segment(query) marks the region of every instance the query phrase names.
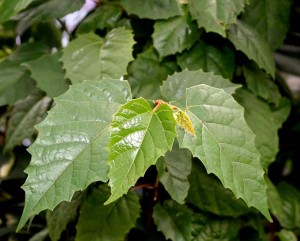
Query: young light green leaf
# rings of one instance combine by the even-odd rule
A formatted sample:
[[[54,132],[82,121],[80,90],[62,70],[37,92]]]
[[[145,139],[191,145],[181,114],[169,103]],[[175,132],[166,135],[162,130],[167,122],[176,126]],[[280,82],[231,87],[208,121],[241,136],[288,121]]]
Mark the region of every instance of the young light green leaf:
[[[281,229],[280,232],[277,233],[278,238],[279,236],[280,241],[296,241],[298,240],[297,237],[293,231],[284,229]]]
[[[261,162],[264,169],[265,169],[274,161],[279,148],[278,130],[280,129],[283,123],[287,118],[289,114],[290,110],[290,104],[288,100],[284,98],[281,98],[278,108],[272,108],[265,102],[256,97],[248,91],[244,89],[239,89],[234,96],[237,102],[244,107],[245,111],[245,118],[247,123],[252,130],[256,134],[255,143],[257,148],[261,155]]]
[[[245,11],[241,17],[242,21],[246,23],[256,30],[269,44],[269,45],[273,50],[279,47],[282,43],[284,39],[289,28],[290,13],[292,0],[279,0],[275,1],[271,0],[251,0],[249,5],[245,7]]]
[[[49,54],[45,55],[38,59],[31,61],[27,62],[24,64],[31,72],[31,76],[37,83],[37,87],[46,92],[48,96],[53,97],[58,96],[62,94],[68,89],[69,85],[68,81],[64,79],[64,74],[63,67],[61,62],[59,62],[59,57],[60,59],[62,53],[58,52],[54,54]]]
[[[220,76],[215,75],[211,73],[206,73],[201,70],[195,71],[183,70],[182,72],[176,73],[168,77],[161,87],[161,91],[164,98],[168,101],[176,100],[177,101],[185,101],[185,90],[190,87],[202,84],[210,85],[211,86],[224,89],[227,93],[231,94],[235,92],[236,89],[240,87],[240,85],[234,84],[229,81],[230,80],[225,79]]]
[[[236,197],[244,200],[249,207],[253,206],[257,209],[267,218],[271,220],[268,210],[266,190],[266,185],[263,177],[264,171],[260,162],[260,155],[255,146],[254,140],[255,136],[246,123],[244,116],[244,110],[232,97],[222,89],[214,88],[203,84],[186,89],[186,102],[184,107],[189,116],[196,131],[196,137],[186,134],[183,130],[178,130],[178,139],[181,147],[190,149],[194,157],[198,157],[202,162],[209,173],[214,173],[221,181],[224,186],[232,191]],[[178,102],[179,107],[183,102]]]
[[[20,145],[25,138],[31,138],[35,131],[34,126],[44,119],[46,115],[48,109],[50,108],[51,100],[49,97],[45,97],[44,94],[37,90],[26,98],[25,100],[19,101],[15,104],[8,123],[8,127],[6,135],[5,146],[5,151],[11,151],[16,146]]]
[[[223,218],[214,219],[210,218],[207,218],[204,223],[200,221],[199,226],[200,224],[201,228],[193,232],[193,241],[224,241],[239,240],[238,237],[238,233],[241,225],[239,220],[237,219]],[[194,220],[194,225],[198,225],[196,224]]]
[[[248,89],[255,95],[264,99],[270,103],[274,103],[277,107],[278,106],[281,99],[281,95],[279,91],[278,87],[266,73],[258,68],[255,64],[250,64],[248,65],[243,67],[243,71],[247,85]]]
[[[154,32],[152,36],[153,40],[153,44],[156,49],[161,57],[181,52],[185,49],[190,49],[197,39],[198,35],[198,28],[196,23],[192,21],[189,12],[185,10],[184,15],[176,17],[166,20],[162,20],[155,22],[154,27]]]
[[[109,32],[104,39],[92,33],[80,35],[77,39],[73,40],[64,50],[62,58],[63,64],[66,71],[66,77],[70,79],[73,84],[82,82],[84,80],[99,80],[104,77],[119,79],[127,72],[127,66],[130,61],[133,60],[132,53],[132,47],[134,43],[133,36],[130,30],[126,30],[125,28],[116,28]]]
[[[298,189],[291,185],[285,182],[282,182],[277,185],[277,189],[281,198],[283,216],[279,216],[277,217],[280,223],[283,227],[288,229],[299,228],[300,226],[300,212],[299,214],[300,206],[300,192]]]
[[[158,19],[167,19],[176,16],[181,15],[181,12],[179,2],[176,0],[163,0],[165,1],[157,0],[146,0],[148,1],[140,0],[121,0],[121,3],[124,8],[128,14],[132,14],[136,15],[141,18]]]
[[[122,106],[115,115],[111,128],[111,133],[110,142],[108,146],[110,153],[110,170],[108,176],[112,194],[105,204],[108,204],[116,200],[128,191],[129,188],[135,184],[138,178],[142,177],[150,166],[156,163],[157,159],[171,149],[175,138],[176,133],[175,129],[176,123],[173,116],[173,110],[166,104],[162,104],[154,111],[145,99],[140,98],[130,101]]]
[[[215,1],[207,0],[189,0],[189,8],[192,15],[193,19],[197,20],[199,28],[204,27],[207,32],[215,32],[225,37],[225,31],[229,25],[236,22],[237,15],[242,12],[245,6],[250,0],[219,0]]]
[[[128,82],[106,78],[101,81],[94,82],[89,81],[73,86],[64,94],[55,100],[56,104],[54,108],[50,111],[46,119],[37,126],[39,133],[38,137],[34,143],[29,149],[32,156],[31,162],[29,166],[26,170],[28,177],[23,187],[26,193],[25,206],[20,222],[18,226],[18,230],[22,227],[31,216],[45,209],[53,210],[56,205],[62,201],[70,201],[74,193],[85,188],[91,183],[97,181],[107,181],[108,163],[108,152],[106,147],[109,142],[109,126],[112,119],[112,115],[117,111],[121,104],[126,103],[131,98]]]
[[[234,45],[236,49],[241,51],[250,59],[256,62],[260,68],[264,69],[265,71],[273,77],[275,76],[275,64],[271,49],[266,42],[256,31],[246,24],[239,20],[238,23],[231,26],[230,30],[228,32],[228,38]]]
[[[169,200],[170,201],[165,201],[163,205],[158,204],[154,208],[153,216],[155,224],[157,225],[158,230],[162,232],[167,239],[174,241],[188,241],[192,240],[191,234],[192,228],[192,212],[188,208],[173,201]]]
[[[162,83],[162,81],[166,79],[168,75],[173,74],[177,67],[176,61],[171,61],[166,59],[161,62],[160,63],[158,55],[154,48],[149,48],[149,49],[138,55],[134,62],[129,65],[128,72],[128,80],[131,86],[132,90],[133,96],[138,97],[142,97],[150,99],[160,99],[161,95],[159,91],[159,87]]]
[[[174,200],[181,204],[183,204],[188,192],[190,186],[189,182],[187,178],[191,171],[192,166],[191,165],[191,159],[192,157],[190,151],[186,149],[180,149],[177,142],[174,143],[172,150],[166,153],[164,157],[161,157],[158,161],[156,165],[158,170],[159,176],[159,180],[164,186],[172,198]]]
[[[77,213],[77,210],[80,204],[81,200],[81,194],[75,194],[72,201],[70,202],[66,202],[64,201],[59,204],[53,211],[48,211],[46,214],[47,225],[51,241],[58,241],[60,238],[62,233],[66,228],[67,224],[72,221],[76,217]]]
[[[208,175],[202,165],[197,161],[196,163],[194,160],[193,164],[192,171],[188,179],[190,183],[189,193],[187,198],[187,202],[192,204],[196,207],[206,212],[209,212],[221,216],[237,217],[250,212],[246,204],[240,199],[236,199],[233,193],[229,190],[224,188],[220,181],[212,175]]]
[[[218,46],[212,44],[205,40],[201,40],[201,41],[197,43],[189,50],[184,52],[180,55],[177,56],[178,65],[180,66],[182,70],[187,69],[194,71],[201,69],[205,72],[211,72],[216,75],[220,75],[226,79],[232,79],[233,74],[235,66],[234,59],[234,51],[227,45],[218,42]]]
[[[30,3],[34,1],[35,0],[4,0],[0,2],[0,23],[4,22],[8,20],[13,16],[18,13],[22,10],[26,8]]]
[[[109,197],[110,193],[108,188],[102,185],[99,189],[94,189],[90,195],[88,195],[81,210],[79,220],[77,226],[77,230],[76,241],[84,241],[88,240],[97,241],[115,241],[124,240],[125,235],[129,232],[131,228],[135,226],[135,223],[140,214],[140,207],[139,200],[135,193],[131,192],[119,199],[115,202],[108,205],[107,206],[103,205],[104,201]]]

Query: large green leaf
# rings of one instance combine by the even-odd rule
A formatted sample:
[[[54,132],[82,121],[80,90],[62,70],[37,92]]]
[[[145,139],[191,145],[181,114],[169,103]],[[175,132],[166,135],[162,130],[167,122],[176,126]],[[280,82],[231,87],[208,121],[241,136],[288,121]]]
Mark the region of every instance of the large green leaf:
[[[282,182],[277,185],[277,189],[279,193],[281,198],[282,206],[283,216],[277,216],[278,219],[280,223],[283,227],[288,229],[299,228],[300,226],[300,192],[298,189],[291,185],[285,182]]]
[[[185,49],[190,49],[197,39],[198,35],[198,28],[196,23],[192,21],[189,12],[185,11],[183,16],[174,17],[170,19],[157,21],[154,25],[154,32],[152,36],[153,40],[153,44],[156,49],[161,57],[181,52]]]
[[[212,175],[208,175],[203,169],[201,163],[194,161],[192,171],[189,177],[190,187],[189,194],[187,198],[187,202],[192,204],[198,208],[206,212],[210,212],[217,215],[221,216],[225,216],[236,217],[249,212],[250,211],[244,202],[241,200],[236,199],[232,192],[229,190],[224,188],[218,179],[217,179]]]
[[[191,171],[192,166],[191,163],[191,159],[192,157],[190,151],[186,149],[179,149],[178,143],[175,141],[172,150],[166,153],[165,156],[160,158],[156,165],[158,170],[159,176],[159,180],[164,186],[172,198],[174,200],[182,204],[187,196],[190,185],[187,178]]]
[[[185,99],[186,92],[186,88],[202,84],[204,84],[218,88],[224,89],[227,93],[232,94],[236,89],[240,87],[240,86],[232,83],[228,80],[221,77],[222,76],[217,76],[211,73],[206,73],[201,70],[195,71],[183,70],[182,72],[176,73],[168,77],[166,81],[162,84],[161,90],[163,97],[168,101],[176,100],[181,101]]]
[[[60,238],[62,233],[66,228],[68,223],[74,220],[77,214],[77,210],[80,204],[81,200],[81,194],[73,195],[75,196],[71,202],[66,202],[64,201],[59,204],[53,211],[48,211],[46,215],[47,225],[47,226],[49,233],[50,238],[51,236],[51,241],[58,241]]]
[[[282,43],[284,39],[289,28],[290,13],[290,9],[292,1],[290,0],[275,0],[277,1],[269,0],[251,0],[249,5],[245,8],[245,12],[243,13],[241,18],[243,22],[247,23],[253,28],[268,42],[272,49],[278,48]]]
[[[203,40],[194,45],[190,50],[184,52],[180,55],[177,56],[177,60],[179,65],[182,69],[197,70],[201,69],[206,72],[213,72],[214,74],[223,76],[223,78],[231,79],[234,71],[235,66],[234,59],[234,53],[232,49],[227,45],[223,45],[218,42],[218,46],[208,43],[208,41]]]
[[[261,160],[262,166],[266,169],[270,163],[274,161],[279,148],[278,130],[286,119],[290,111],[290,104],[287,99],[281,98],[279,105],[276,109],[272,108],[265,102],[261,100],[252,94],[248,91],[244,89],[238,89],[234,97],[238,102],[241,105],[245,108],[245,118],[247,123],[252,130],[256,134],[255,143],[257,148],[261,155]]]
[[[278,87],[265,72],[261,70],[254,64],[250,64],[248,65],[243,67],[243,71],[247,85],[248,89],[255,95],[264,99],[271,103],[273,103],[277,106],[278,106],[281,99],[281,95],[279,91]]]
[[[33,80],[29,76],[29,72],[25,67],[21,66],[21,64],[38,58],[49,51],[44,45],[36,43],[27,43],[18,48],[13,54],[0,63],[0,105],[13,104],[18,100],[26,98],[35,88],[35,84]]]
[[[163,232],[166,238],[174,241],[191,241],[192,221],[192,213],[186,206],[180,205],[175,202],[170,200],[171,201],[165,201],[163,205],[159,205],[159,204],[154,207],[153,217],[159,231]]]
[[[236,22],[236,18],[238,14],[242,12],[248,0],[218,0],[214,1],[208,0],[189,0],[189,8],[193,18],[198,22],[198,27],[204,27],[207,32],[214,32],[218,33],[223,36],[225,36],[225,31],[229,25]]]
[[[256,208],[270,220],[270,216],[268,210],[266,190],[266,185],[263,177],[264,173],[260,163],[260,155],[255,146],[255,136],[246,123],[244,116],[244,110],[233,98],[230,94],[226,93],[223,89],[219,89],[202,84],[186,89],[186,101],[180,100],[175,102],[176,105],[185,109],[195,129],[196,137],[192,136],[181,129],[178,129],[179,142],[181,147],[190,149],[194,157],[198,157],[203,163],[209,173],[214,173],[221,181],[224,187],[228,188],[234,193],[237,198],[242,198],[250,208],[251,205]]]
[[[133,96],[138,97],[142,97],[150,99],[158,99],[162,97],[159,91],[159,87],[162,83],[162,81],[166,79],[168,75],[173,74],[177,67],[176,62],[165,59],[160,63],[158,55],[154,48],[150,48],[142,53],[137,55],[135,61],[130,64],[128,70],[128,80],[132,88]]]
[[[44,96],[44,94],[39,91],[35,91],[35,92],[28,96],[25,100],[19,101],[15,104],[8,123],[8,127],[6,135],[5,146],[5,151],[11,151],[15,146],[20,145],[25,138],[31,138],[35,131],[34,126],[44,119],[49,108],[51,103],[51,99]]]
[[[45,209],[53,209],[56,205],[62,201],[69,201],[76,191],[84,189],[91,183],[97,181],[107,181],[108,163],[108,152],[106,147],[109,142],[109,125],[112,120],[112,116],[118,109],[120,105],[127,102],[131,97],[128,83],[124,81],[116,80],[106,78],[101,81],[95,82],[89,81],[73,86],[64,94],[56,99],[56,105],[48,114],[47,118],[37,126],[39,134],[37,139],[29,150],[32,156],[31,162],[29,166],[26,170],[28,177],[23,187],[26,193],[25,206],[18,228],[19,229],[25,224],[29,217]]]
[[[99,189],[94,189],[91,194],[89,194],[82,207],[77,227],[76,241],[84,241],[88,240],[97,241],[115,241],[124,240],[124,238],[131,228],[135,226],[135,223],[140,214],[140,206],[138,198],[132,191],[115,202],[107,206],[103,205],[104,201],[108,198],[110,194],[109,189],[102,185]]]
[[[218,219],[207,218],[203,220],[203,218],[197,218],[198,214],[194,214],[194,226],[199,226],[198,228],[194,228],[193,235],[193,241],[226,241],[239,240],[238,237],[238,233],[240,226],[240,221],[237,219],[222,218],[218,217]]]
[[[108,148],[110,152],[110,170],[108,175],[110,179],[109,184],[112,193],[111,197],[107,200],[106,204],[113,202],[127,192],[129,188],[135,184],[138,179],[143,176],[148,168],[156,162],[159,157],[163,155],[172,148],[173,143],[176,133],[175,129],[176,123],[173,116],[173,110],[166,104],[160,105],[154,112],[148,102],[144,98],[140,98],[131,101],[122,106],[115,115],[111,128],[111,136]]]
[[[168,18],[176,16],[181,15],[181,11],[179,3],[177,0],[163,0],[165,1],[157,0],[146,0],[148,1],[140,0],[121,0],[121,3],[123,7],[124,7],[128,14],[132,14],[136,15],[141,18],[158,19],[168,19]]]
[[[60,59],[62,53],[58,52],[54,54],[49,54],[45,55],[38,59],[28,62],[24,64],[31,72],[31,76],[37,83],[37,87],[46,92],[48,96],[53,97],[58,96],[62,94],[67,90],[69,86],[67,81],[64,77],[64,73],[61,62],[59,62],[59,57]]]
[[[275,76],[275,63],[273,57],[272,52],[270,48],[264,39],[252,28],[246,24],[240,21],[236,24],[232,25],[229,32],[228,31],[228,36],[229,40],[233,43],[236,49],[242,51],[249,59],[253,60],[257,63],[259,67],[263,69],[269,74],[273,77]]]
[[[134,43],[133,36],[130,30],[126,30],[125,28],[117,28],[109,32],[104,39],[92,33],[80,35],[77,39],[73,40],[64,50],[62,58],[63,64],[66,71],[66,77],[70,79],[72,83],[79,83],[85,80],[99,80],[104,77],[114,78],[118,79],[125,75],[128,63],[133,60],[132,53],[132,47]]]
[[[19,12],[27,7],[30,3],[34,1],[35,0],[2,0],[0,3],[0,23],[4,22],[4,21],[8,20],[13,16]]]

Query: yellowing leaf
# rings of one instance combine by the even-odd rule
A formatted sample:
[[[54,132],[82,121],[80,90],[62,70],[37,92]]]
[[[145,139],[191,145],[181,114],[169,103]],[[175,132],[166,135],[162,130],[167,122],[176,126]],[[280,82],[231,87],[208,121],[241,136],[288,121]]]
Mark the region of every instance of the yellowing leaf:
[[[178,125],[180,125],[185,131],[193,136],[196,136],[194,128],[192,123],[190,119],[186,113],[178,108],[178,110],[174,112],[174,117]]]

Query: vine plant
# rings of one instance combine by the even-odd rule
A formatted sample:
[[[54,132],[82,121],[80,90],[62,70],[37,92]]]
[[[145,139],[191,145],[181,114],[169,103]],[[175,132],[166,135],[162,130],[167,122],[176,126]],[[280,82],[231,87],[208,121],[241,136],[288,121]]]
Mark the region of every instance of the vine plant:
[[[2,46],[2,57],[0,67],[0,105],[9,107],[4,152],[11,153],[25,138],[35,140],[28,150],[31,155],[31,162],[25,171],[28,175],[23,188],[26,194],[25,205],[17,230],[20,231],[30,218],[46,210],[47,229],[43,230],[43,237],[49,236],[52,241],[64,240],[62,234],[69,223],[77,226],[73,236],[77,241],[98,240],[114,241],[143,239],[148,240],[274,240],[276,234],[281,240],[295,240],[300,222],[291,220],[285,205],[299,199],[299,190],[282,181],[276,188],[267,175],[269,165],[276,160],[278,149],[278,130],[287,118],[290,110],[290,102],[278,83],[275,64],[272,52],[282,44],[288,30],[291,0],[186,0],[116,0],[112,1],[52,0],[47,1],[31,0],[3,0],[0,4],[1,31],[12,32],[8,39],[17,36],[18,46],[8,43]],[[88,16],[81,18],[79,14],[66,15],[80,9]],[[248,226],[255,237],[243,236]],[[76,26],[69,26],[69,18],[76,20]]]

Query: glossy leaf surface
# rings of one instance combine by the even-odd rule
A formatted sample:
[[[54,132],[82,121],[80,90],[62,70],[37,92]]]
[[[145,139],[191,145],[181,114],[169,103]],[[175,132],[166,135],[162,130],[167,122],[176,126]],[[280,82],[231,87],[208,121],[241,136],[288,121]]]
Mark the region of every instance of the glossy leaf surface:
[[[111,133],[110,142],[108,148],[110,152],[110,170],[108,176],[110,178],[109,183],[112,193],[111,197],[107,200],[106,204],[113,202],[127,192],[129,188],[135,184],[138,178],[142,177],[150,166],[156,163],[157,159],[171,149],[176,135],[175,128],[176,123],[173,116],[173,110],[166,104],[160,105],[154,113],[149,103],[144,98],[140,98],[128,102],[120,108],[118,112],[114,115],[114,119],[111,128]]]
[[[29,150],[32,156],[32,161],[25,171],[28,175],[26,182],[23,187],[26,193],[25,207],[18,228],[20,229],[32,215],[36,214],[45,209],[53,210],[56,205],[62,201],[69,201],[75,192],[84,189],[91,183],[97,181],[107,181],[108,162],[108,152],[106,147],[109,142],[109,125],[112,120],[112,116],[118,109],[121,104],[126,103],[131,97],[128,82],[110,79],[105,79],[99,82],[88,81],[71,87],[66,93],[56,99],[56,105],[49,113],[46,119],[37,126],[39,133],[38,137]]]

